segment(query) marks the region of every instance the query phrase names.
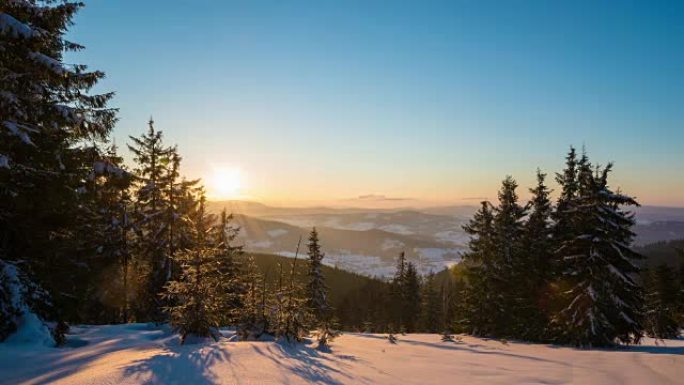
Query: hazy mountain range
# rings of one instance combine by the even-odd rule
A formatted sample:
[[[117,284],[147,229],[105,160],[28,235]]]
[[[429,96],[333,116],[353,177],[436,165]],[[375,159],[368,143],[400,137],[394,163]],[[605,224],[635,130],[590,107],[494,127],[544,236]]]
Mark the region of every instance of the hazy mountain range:
[[[276,207],[249,201],[210,202],[210,209],[217,212],[224,208],[234,214],[235,222],[241,229],[238,242],[244,245],[247,251],[262,253],[271,253],[289,256],[294,255],[299,237],[303,237],[300,253],[305,254],[306,237],[312,226],[317,226],[326,256],[324,261],[329,265],[368,275],[388,276],[394,270],[394,260],[400,251],[405,251],[409,259],[416,262],[421,272],[438,271],[460,260],[460,253],[465,251],[468,238],[462,228],[478,207],[465,205],[407,209],[380,209],[313,207]],[[643,245],[655,242],[684,238],[684,208],[644,206],[636,210],[637,220],[635,245]]]

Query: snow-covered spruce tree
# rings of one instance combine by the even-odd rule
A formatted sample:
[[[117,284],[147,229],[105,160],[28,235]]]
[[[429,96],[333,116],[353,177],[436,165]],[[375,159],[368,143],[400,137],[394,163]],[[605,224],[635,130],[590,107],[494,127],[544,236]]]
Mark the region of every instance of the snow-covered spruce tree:
[[[202,337],[211,337],[216,340],[220,336],[218,331],[224,312],[229,310],[226,306],[225,292],[223,288],[225,278],[221,271],[222,254],[212,238],[212,227],[215,221],[215,216],[206,213],[204,192],[200,192],[199,207],[193,218],[193,231],[196,238],[195,246],[191,249],[180,251],[173,255],[181,270],[178,279],[171,280],[166,284],[162,296],[168,300],[171,305],[164,308],[169,316],[171,325],[181,336],[182,344],[188,335],[194,335]]]
[[[597,167],[595,173],[585,155],[579,163],[577,196],[569,203],[573,209],[572,228],[573,238],[563,241],[557,253],[563,264],[563,279],[568,282],[570,289],[563,294],[564,309],[555,318],[560,325],[561,340],[582,347],[607,346],[617,343],[639,343],[642,331],[642,292],[634,277],[640,272],[636,262],[643,257],[630,248],[634,234],[631,229],[635,222],[633,214],[624,210],[624,206],[638,206],[637,202],[631,197],[612,191],[608,184],[608,177],[612,167],[611,163],[601,170]]]
[[[295,257],[291,265],[291,269],[289,275],[285,278],[281,264],[280,271],[278,289],[276,293],[276,299],[277,309],[275,313],[274,333],[277,338],[283,338],[290,342],[300,342],[309,332],[311,315],[307,305],[307,299],[304,293],[304,289],[298,283],[296,277],[299,248],[301,243],[301,236],[296,249]]]
[[[325,282],[325,278],[322,272],[322,261],[325,254],[321,251],[321,247],[319,243],[318,233],[314,227],[310,234],[307,246],[308,248],[308,281],[306,289],[307,293],[307,304],[315,320],[316,326],[320,326],[323,323],[329,320],[331,309],[328,300],[328,289]]]
[[[132,206],[130,190],[133,175],[124,169],[122,158],[117,154],[116,147],[112,144],[95,164],[87,182],[87,192],[93,196],[95,208],[91,216],[94,223],[89,229],[93,233],[89,236],[84,234],[84,238],[90,238],[94,248],[89,264],[92,271],[97,273],[89,281],[89,294],[81,300],[83,309],[81,313],[83,317],[91,322],[108,323],[128,322],[130,298],[130,269],[132,232],[131,213]],[[108,282],[104,286],[101,282]]]
[[[43,336],[47,341],[40,341],[48,343],[54,342],[58,345],[64,342],[64,336],[62,332],[45,321],[49,315],[50,308],[52,304],[50,297],[46,291],[36,284],[34,280],[22,271],[21,266],[24,262],[12,262],[0,260],[0,316],[0,343],[16,331],[19,325],[24,325],[32,330],[25,331],[27,335]]]
[[[165,171],[160,182],[163,192],[162,199],[165,209],[165,223],[167,254],[164,270],[166,279],[171,279],[177,275],[177,268],[172,261],[176,251],[193,247],[193,241],[190,216],[196,211],[197,207],[196,195],[200,192],[199,180],[188,180],[180,177],[180,164],[182,159],[175,146],[168,149],[168,162],[165,166]]]
[[[674,271],[670,266],[664,264],[657,267],[652,268],[645,272],[643,279],[645,292],[644,321],[645,331],[647,335],[654,338],[663,339],[675,338],[679,336],[680,327],[678,317],[678,285]]]
[[[306,289],[307,299],[307,304],[312,317],[313,325],[316,329],[316,336],[319,348],[325,347],[331,341],[339,335],[335,325],[331,318],[332,309],[328,302],[328,289],[325,282],[325,278],[322,272],[322,260],[324,256],[319,243],[318,233],[314,227],[310,234],[307,246],[308,248],[308,281]]]
[[[244,298],[247,293],[246,284],[240,263],[240,259],[243,253],[242,246],[234,246],[233,243],[239,232],[239,228],[231,223],[232,219],[232,215],[228,215],[225,208],[221,213],[219,218],[215,227],[215,243],[219,254],[220,262],[220,272],[223,277],[222,290],[226,302],[225,306],[227,310],[223,315],[222,325],[233,325],[240,321],[240,312],[243,311],[244,302]]]
[[[498,281],[498,271],[495,259],[494,242],[494,230],[493,225],[494,217],[490,202],[483,201],[480,208],[469,222],[462,228],[470,237],[468,244],[468,251],[463,254],[466,282],[463,294],[463,315],[458,321],[460,328],[473,335],[484,336],[492,335],[495,330],[494,320],[496,315],[500,310],[500,298],[495,291]]]
[[[256,340],[269,330],[269,325],[266,310],[266,299],[265,280],[259,273],[253,257],[250,255],[247,261],[246,272],[244,279],[246,291],[242,299],[243,306],[240,312],[238,334],[242,340]]]
[[[47,317],[73,318],[76,303],[71,299],[80,297],[88,266],[81,259],[85,253],[77,252],[81,240],[76,239],[82,225],[80,210],[92,210],[92,204],[81,195],[83,183],[92,167],[97,143],[107,138],[114,124],[116,111],[105,107],[113,94],[90,95],[89,90],[105,75],[98,71],[88,71],[85,65],[64,64],[62,55],[67,51],[76,51],[84,48],[63,38],[73,17],[83,4],[74,2],[25,1],[4,1],[0,9],[0,162],[0,256],[6,263],[17,262],[28,286],[37,286],[32,280],[37,280],[49,293],[53,300],[57,314],[48,312],[48,300],[35,299],[25,310]],[[8,315],[0,314],[2,320],[16,320]],[[8,330],[17,327],[15,321],[8,321],[12,324]],[[7,336],[0,334],[0,341]],[[1,309],[10,308],[0,304]]]
[[[531,211],[524,226],[522,238],[522,249],[519,257],[517,270],[521,277],[516,280],[520,295],[516,309],[517,321],[514,336],[527,340],[540,340],[545,336],[548,323],[548,303],[550,299],[549,282],[553,277],[551,269],[552,265],[552,250],[553,246],[551,220],[552,205],[550,199],[550,191],[545,184],[546,175],[537,170],[537,185],[529,191],[533,195],[529,204]]]
[[[573,224],[573,219],[577,194],[579,189],[577,172],[578,162],[575,147],[571,147],[566,157],[566,166],[562,173],[557,173],[555,179],[561,189],[557,202],[555,210],[551,214],[553,221],[553,233],[554,241],[561,242],[573,238],[576,227]],[[583,157],[583,162],[587,160]],[[559,260],[558,265],[562,265]]]
[[[138,321],[163,321],[164,315],[162,311],[164,303],[159,294],[166,283],[171,277],[171,266],[169,252],[169,240],[170,212],[169,203],[165,196],[169,191],[164,188],[167,181],[167,166],[173,162],[174,149],[164,146],[162,139],[162,132],[154,129],[154,122],[150,118],[148,131],[139,138],[130,137],[132,144],[127,147],[133,154],[136,165],[135,173],[136,179],[135,201],[136,205],[135,218],[136,238],[135,247],[137,270],[140,274],[139,278],[141,291],[138,295],[136,310],[136,317]]]
[[[518,186],[516,181],[511,176],[507,176],[502,182],[501,189],[498,194],[499,204],[494,211],[493,229],[494,233],[495,269],[499,278],[494,288],[498,297],[499,308],[495,315],[495,335],[505,337],[515,335],[517,331],[525,328],[525,314],[520,311],[526,302],[525,293],[520,282],[527,279],[528,272],[522,246],[524,231],[524,219],[527,213],[526,208],[519,204],[516,190]]]

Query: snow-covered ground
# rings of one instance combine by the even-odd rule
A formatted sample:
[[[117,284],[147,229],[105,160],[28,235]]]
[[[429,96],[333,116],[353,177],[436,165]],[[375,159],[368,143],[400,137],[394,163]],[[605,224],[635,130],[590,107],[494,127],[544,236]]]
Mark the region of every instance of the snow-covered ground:
[[[329,352],[321,352],[308,345],[292,345],[270,341],[260,342],[236,342],[229,331],[219,342],[199,341],[181,346],[177,338],[166,329],[140,324],[108,326],[88,326],[73,328],[68,347],[54,348],[17,342],[0,344],[0,384],[180,384],[184,385],[205,384],[426,384],[573,384],[584,385],[599,384],[634,385],[684,384],[684,340],[668,341],[657,346],[649,339],[644,345],[617,350],[579,350],[571,348],[489,340],[466,337],[459,343],[442,343],[438,335],[401,335],[396,345],[391,344],[381,335],[348,333],[335,340]]]

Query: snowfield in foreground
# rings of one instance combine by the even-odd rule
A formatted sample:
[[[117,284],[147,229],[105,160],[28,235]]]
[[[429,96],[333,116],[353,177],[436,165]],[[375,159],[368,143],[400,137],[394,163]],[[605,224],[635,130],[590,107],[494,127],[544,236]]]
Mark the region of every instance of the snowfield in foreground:
[[[321,352],[308,345],[294,345],[272,342],[234,342],[231,332],[224,332],[225,337],[218,342],[200,341],[180,346],[177,338],[166,329],[143,324],[73,327],[68,347],[56,348],[13,342],[0,344],[0,384],[307,384],[511,384],[684,384],[684,340],[672,340],[656,345],[653,340],[646,340],[644,345],[616,350],[579,350],[571,348],[479,339],[465,336],[460,343],[443,343],[438,335],[419,334],[402,336],[396,345],[392,345],[381,335],[348,333],[335,340],[329,352]]]

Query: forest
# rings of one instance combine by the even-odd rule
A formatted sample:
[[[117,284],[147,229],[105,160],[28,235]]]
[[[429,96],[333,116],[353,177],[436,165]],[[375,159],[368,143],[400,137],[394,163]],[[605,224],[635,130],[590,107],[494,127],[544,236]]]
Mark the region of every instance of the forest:
[[[444,340],[452,340],[455,333],[586,347],[638,344],[644,335],[661,339],[677,337],[684,322],[684,262],[645,267],[644,256],[632,247],[635,199],[625,192],[612,188],[609,179],[614,164],[594,164],[586,152],[569,148],[563,169],[552,175],[559,188],[553,200],[546,174],[538,170],[529,202],[519,200],[517,180],[508,175],[502,180],[497,202],[484,201],[465,228],[471,239],[462,262],[448,270],[421,277],[414,264],[398,254],[394,276],[386,280],[358,275],[323,265],[325,244],[314,228],[291,247],[296,259],[250,253],[234,241],[239,231],[228,212],[209,212],[202,182],[182,176],[182,147],[168,143],[152,119],[120,149],[111,139],[119,111],[109,105],[114,94],[92,92],[105,73],[80,65],[64,64],[64,52],[84,49],[64,36],[82,4],[66,2],[43,7],[27,1],[5,1],[0,9],[0,226],[0,341],[9,337],[29,314],[48,328],[56,345],[63,344],[71,324],[169,323],[183,340],[189,335],[218,339],[220,327],[234,326],[242,341],[270,336],[296,343],[311,335],[324,347],[342,331],[385,333],[391,342],[405,333],[441,333]],[[133,162],[124,162],[123,150],[129,153]]]

